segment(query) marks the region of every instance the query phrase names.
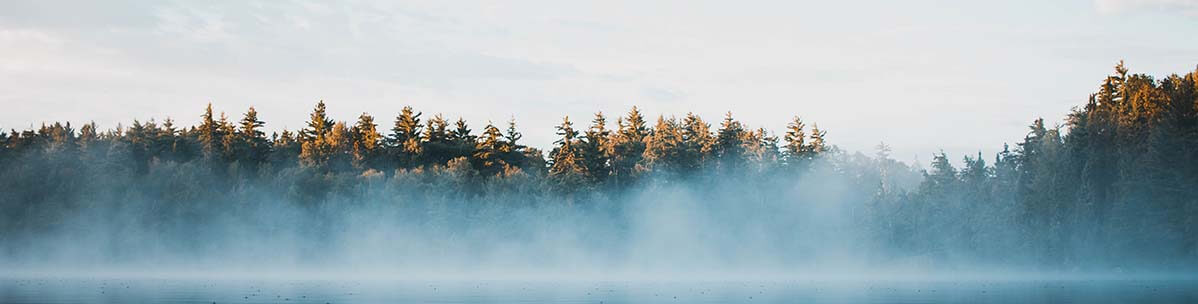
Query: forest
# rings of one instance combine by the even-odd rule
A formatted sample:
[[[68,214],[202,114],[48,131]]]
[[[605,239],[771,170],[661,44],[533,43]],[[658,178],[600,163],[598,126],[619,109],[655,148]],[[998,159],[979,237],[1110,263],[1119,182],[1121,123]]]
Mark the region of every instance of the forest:
[[[797,116],[780,132],[750,128],[729,114],[713,123],[693,114],[651,117],[634,107],[616,118],[598,112],[586,122],[564,118],[556,128],[557,141],[546,151],[523,145],[517,123],[479,125],[406,107],[390,123],[364,113],[351,122],[328,117],[324,101],[316,104],[304,129],[266,133],[267,127],[253,107],[236,119],[214,111],[211,104],[201,112],[198,126],[177,126],[171,119],[140,121],[104,129],[94,123],[45,122],[40,128],[0,133],[0,264],[120,263],[197,258],[237,248],[244,260],[265,260],[284,238],[294,261],[322,261],[334,254],[343,259],[439,260],[458,267],[481,264],[472,260],[522,255],[513,265],[569,264],[567,259],[652,268],[667,262],[682,268],[689,262],[733,268],[799,269],[840,261],[866,268],[896,265],[958,269],[966,265],[1068,271],[1180,270],[1198,267],[1198,71],[1160,78],[1128,72],[1121,61],[1089,97],[1060,123],[1034,120],[1022,141],[1008,145],[997,155],[935,155],[930,164],[908,164],[892,159],[885,143],[868,152],[845,151],[832,144],[827,131]],[[380,236],[367,236],[378,227],[394,228]],[[336,253],[320,252],[322,247],[339,248]]]

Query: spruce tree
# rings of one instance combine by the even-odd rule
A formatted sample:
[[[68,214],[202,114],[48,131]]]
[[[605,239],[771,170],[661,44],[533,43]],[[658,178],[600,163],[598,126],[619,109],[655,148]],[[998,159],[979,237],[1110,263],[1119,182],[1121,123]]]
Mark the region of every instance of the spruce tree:
[[[743,165],[745,152],[743,147],[744,129],[740,122],[736,121],[732,116],[731,112],[727,112],[719,130],[717,132],[715,149],[715,153],[718,159],[720,168],[723,172],[731,172],[741,169]]]
[[[380,151],[382,136],[377,130],[377,125],[374,121],[374,117],[366,113],[362,113],[357,122],[351,130],[353,135],[352,144],[353,166],[360,170],[374,168],[378,167],[377,159]]]
[[[597,112],[592,120],[592,124],[584,134],[578,151],[583,159],[584,166],[595,182],[601,184],[605,183],[611,174],[612,134],[606,127],[606,118],[602,112]]]
[[[503,135],[500,130],[490,122],[484,127],[482,135],[478,139],[471,159],[475,169],[483,176],[493,176],[501,172],[506,164],[500,157],[501,150],[503,145]]]
[[[423,138],[421,132],[422,126],[420,120],[421,112],[415,112],[411,106],[405,106],[396,118],[387,143],[392,152],[392,157],[399,167],[404,168],[411,168],[417,166],[420,158]]]
[[[254,169],[258,168],[258,164],[265,162],[269,157],[269,152],[270,146],[263,130],[264,122],[258,119],[258,113],[254,107],[250,107],[243,117],[240,122],[240,129],[237,134],[240,136],[240,145],[238,154],[243,155],[247,165]]]
[[[559,190],[570,191],[581,187],[587,183],[586,179],[587,173],[581,157],[579,157],[577,149],[579,142],[577,138],[578,132],[573,128],[568,116],[563,118],[563,122],[556,127],[557,133],[561,138],[555,142],[555,147],[551,153],[551,158],[549,176],[554,179]]]
[[[683,148],[682,163],[679,168],[685,176],[696,175],[705,166],[713,160],[715,138],[710,129],[710,124],[703,121],[701,117],[693,113],[688,113],[682,123]]]
[[[622,118],[617,121],[618,130],[614,141],[611,160],[612,164],[612,177],[618,186],[630,185],[639,173],[637,166],[641,161],[645,148],[645,137],[649,134],[642,115],[637,107],[633,107],[626,117]]]

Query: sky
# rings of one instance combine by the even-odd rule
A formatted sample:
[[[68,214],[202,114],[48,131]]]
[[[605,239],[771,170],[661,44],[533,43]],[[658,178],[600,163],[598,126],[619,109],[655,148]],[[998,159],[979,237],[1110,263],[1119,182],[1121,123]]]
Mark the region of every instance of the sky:
[[[553,127],[567,114],[578,127],[586,127],[596,110],[614,117],[637,105],[651,118],[695,112],[716,126],[727,111],[752,128],[763,127],[780,135],[793,115],[828,131],[829,143],[871,155],[878,142],[886,142],[896,160],[927,162],[940,150],[955,160],[981,151],[988,160],[1005,144],[1020,141],[1035,117],[1058,124],[1072,107],[1081,105],[1120,59],[1134,72],[1159,76],[1194,71],[1198,64],[1198,0],[956,1],[490,1],[11,1],[0,2],[0,128],[21,130],[52,121],[95,122],[105,129],[139,120],[172,118],[180,124],[195,125],[206,103],[236,119],[253,105],[270,130],[302,128],[315,102],[325,100],[334,119],[352,122],[363,112],[371,113],[386,131],[401,108],[409,104],[429,117],[437,113],[468,119],[477,133],[488,120],[498,125],[515,118],[528,145],[547,149],[555,139]]]

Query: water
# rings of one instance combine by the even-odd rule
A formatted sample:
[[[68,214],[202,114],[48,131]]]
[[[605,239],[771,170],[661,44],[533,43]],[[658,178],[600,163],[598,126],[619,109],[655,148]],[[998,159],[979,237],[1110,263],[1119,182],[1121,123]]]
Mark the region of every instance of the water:
[[[960,282],[948,281],[845,281],[796,280],[758,281],[605,281],[595,282],[573,281],[478,281],[287,280],[133,279],[75,278],[0,278],[0,303],[338,303],[712,303],[1198,303],[1198,280],[973,280]]]

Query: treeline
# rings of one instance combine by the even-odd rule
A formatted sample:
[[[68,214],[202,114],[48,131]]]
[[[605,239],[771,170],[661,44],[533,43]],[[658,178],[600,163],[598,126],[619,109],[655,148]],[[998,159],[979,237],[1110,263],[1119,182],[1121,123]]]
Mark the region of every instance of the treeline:
[[[305,223],[278,223],[260,228],[285,226],[315,240],[335,236],[346,212],[367,209],[395,212],[394,220],[447,236],[487,225],[519,225],[503,215],[533,208],[570,206],[618,217],[623,196],[652,185],[765,181],[783,173],[795,177],[820,156],[834,150],[824,142],[826,132],[795,117],[782,140],[763,129],[749,129],[729,114],[716,127],[691,113],[680,119],[660,115],[652,125],[635,106],[611,126],[606,115],[597,112],[586,130],[578,130],[567,117],[556,127],[559,138],[549,153],[524,145],[515,121],[509,121],[503,129],[489,122],[476,132],[463,118],[452,121],[439,114],[431,117],[405,106],[386,130],[365,112],[352,124],[329,118],[324,101],[317,103],[304,129],[265,134],[265,124],[252,107],[236,122],[207,106],[197,126],[181,127],[169,119],[160,122],[153,120],[102,130],[92,122],[76,128],[68,123],[45,124],[38,129],[0,133],[0,208],[4,209],[0,239],[10,253],[19,253],[25,243],[38,243],[40,236],[69,234],[80,224],[79,213],[91,221],[119,218],[96,226],[123,231],[115,236],[159,240],[182,248],[204,245],[190,236],[207,234],[219,222],[251,223],[275,220],[270,210],[300,211]],[[610,225],[621,226],[620,219],[611,218]]]
[[[940,152],[925,171],[891,159],[884,143],[873,156],[844,152],[825,142],[826,131],[795,118],[781,134],[750,128],[728,115],[715,126],[690,113],[680,118],[660,116],[651,124],[636,107],[611,122],[600,112],[582,129],[566,117],[556,128],[558,139],[548,153],[523,145],[514,120],[501,127],[487,122],[477,133],[462,119],[451,121],[440,115],[429,117],[406,106],[386,131],[367,113],[351,124],[329,118],[321,101],[312,112],[306,128],[267,135],[253,107],[236,122],[206,107],[197,126],[179,127],[172,120],[138,122],[102,132],[95,124],[50,123],[35,130],[0,133],[0,233],[0,242],[10,254],[50,233],[63,233],[79,213],[120,214],[128,226],[162,232],[164,238],[202,233],[218,219],[248,222],[278,220],[260,215],[267,206],[293,206],[319,214],[306,222],[263,224],[261,229],[296,229],[312,235],[331,235],[344,220],[335,213],[365,206],[395,211],[393,220],[449,237],[476,230],[495,231],[520,227],[515,211],[535,206],[581,210],[593,225],[608,227],[592,249],[600,251],[633,237],[635,221],[622,212],[644,201],[627,197],[675,187],[689,189],[706,204],[718,232],[702,230],[703,235],[730,233],[769,244],[784,256],[810,256],[818,247],[838,244],[881,264],[1022,265],[1060,269],[1132,269],[1138,267],[1192,267],[1198,264],[1198,92],[1198,73],[1155,78],[1126,71],[1121,62],[1084,106],[1075,109],[1063,125],[1051,127],[1036,119],[1024,140],[991,157],[965,155],[961,169]],[[202,246],[173,238],[181,246]]]
[[[474,183],[487,183],[490,179],[522,174],[544,179],[557,190],[572,192],[584,189],[629,187],[648,174],[686,179],[697,178],[707,170],[737,171],[747,168],[757,171],[797,169],[829,149],[825,142],[825,132],[816,126],[809,129],[799,117],[793,118],[782,140],[762,128],[749,129],[728,113],[717,128],[690,112],[682,119],[660,116],[652,126],[636,107],[618,119],[613,130],[602,112],[595,114],[586,130],[576,129],[568,116],[556,128],[559,138],[547,156],[539,149],[522,145],[515,120],[509,121],[503,130],[489,122],[476,134],[463,118],[452,122],[439,114],[429,118],[409,107],[404,107],[384,135],[374,117],[363,112],[353,124],[328,118],[324,101],[317,103],[305,128],[297,131],[285,130],[267,136],[253,106],[237,122],[214,112],[210,103],[202,114],[200,125],[181,128],[171,120],[142,122],[135,120],[130,126],[101,131],[94,122],[75,129],[70,123],[43,124],[39,129],[0,133],[0,162],[5,168],[18,167],[34,159],[66,163],[106,163],[140,175],[166,163],[199,163],[227,181],[258,178],[296,167],[322,174],[391,175],[428,170],[468,169]]]
[[[1121,61],[1082,107],[1075,108],[1062,126],[1048,127],[1042,119],[1034,120],[1025,138],[1014,147],[1007,146],[988,163],[982,155],[963,157],[964,168],[955,168],[944,153],[936,155],[918,190],[896,196],[891,207],[874,209],[884,213],[873,219],[887,226],[879,236],[893,246],[940,258],[967,257],[987,260],[1072,268],[1099,265],[1127,271],[1139,267],[1193,267],[1198,261],[1198,72],[1156,79],[1145,74],[1130,74]]]

